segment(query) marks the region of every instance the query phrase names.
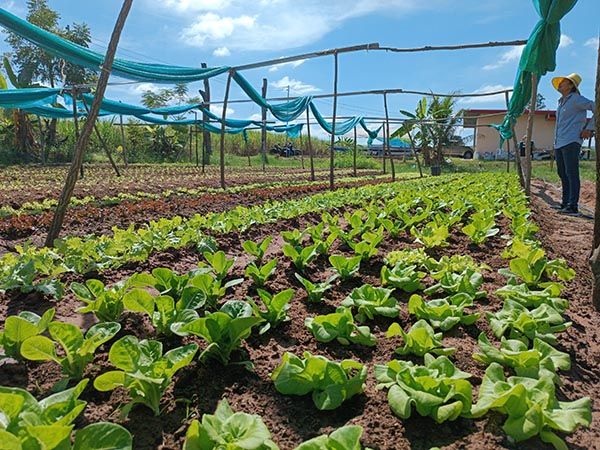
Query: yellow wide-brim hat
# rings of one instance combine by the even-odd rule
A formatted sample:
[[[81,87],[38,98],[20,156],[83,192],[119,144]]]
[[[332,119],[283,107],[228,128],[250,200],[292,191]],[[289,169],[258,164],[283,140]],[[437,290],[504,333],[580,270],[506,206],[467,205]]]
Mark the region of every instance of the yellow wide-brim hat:
[[[565,76],[556,77],[552,79],[552,84],[557,91],[560,84],[564,79],[568,79],[569,80],[574,84],[575,88],[579,91],[579,85],[581,84],[582,80],[581,76],[580,75],[576,73],[572,73],[571,75]]]

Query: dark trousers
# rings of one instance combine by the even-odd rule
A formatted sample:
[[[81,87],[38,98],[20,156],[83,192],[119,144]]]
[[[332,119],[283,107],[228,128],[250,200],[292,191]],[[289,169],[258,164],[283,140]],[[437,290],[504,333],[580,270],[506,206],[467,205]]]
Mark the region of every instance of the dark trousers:
[[[579,156],[581,148],[580,143],[574,142],[562,147],[555,149],[556,159],[558,174],[561,180],[562,188],[562,205],[577,208],[580,194]]]

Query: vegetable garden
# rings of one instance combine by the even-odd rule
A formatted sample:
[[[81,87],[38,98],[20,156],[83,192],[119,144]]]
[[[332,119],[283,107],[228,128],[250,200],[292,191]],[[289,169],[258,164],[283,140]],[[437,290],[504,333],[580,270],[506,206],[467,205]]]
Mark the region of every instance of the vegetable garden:
[[[4,420],[3,441],[10,448],[129,448],[225,448],[265,449],[452,448],[593,448],[600,439],[597,417],[598,381],[597,319],[586,310],[584,292],[588,277],[572,270],[568,250],[557,247],[535,221],[554,213],[534,201],[535,216],[515,177],[498,174],[468,174],[348,187],[286,199],[270,200],[201,215],[165,218],[135,228],[115,229],[112,234],[64,238],[53,248],[22,247],[2,257],[0,314],[4,323],[0,340],[5,355],[0,372],[0,402]]]

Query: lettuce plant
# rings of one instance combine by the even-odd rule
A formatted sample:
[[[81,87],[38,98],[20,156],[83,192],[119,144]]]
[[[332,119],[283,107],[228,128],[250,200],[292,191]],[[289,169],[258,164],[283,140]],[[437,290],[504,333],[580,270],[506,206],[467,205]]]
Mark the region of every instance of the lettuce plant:
[[[571,322],[566,322],[559,312],[547,304],[543,304],[537,308],[530,310],[515,301],[509,299],[504,302],[503,308],[499,311],[495,313],[486,313],[487,318],[494,334],[498,339],[508,333],[508,337],[512,339],[519,339],[527,342],[536,338],[543,340],[554,345],[556,344],[556,338],[555,334],[566,330],[571,324]]]
[[[556,375],[557,370],[569,370],[571,366],[570,358],[568,354],[557,350],[549,344],[539,339],[533,339],[533,348],[529,349],[527,345],[519,340],[501,338],[502,339],[499,349],[491,344],[484,333],[480,333],[478,343],[481,353],[475,353],[473,356],[474,359],[487,365],[495,362],[507,367],[512,368],[517,376],[533,378],[539,378],[543,374],[551,376],[558,382],[558,378]]]
[[[296,268],[300,273],[304,273],[306,268],[318,255],[316,245],[312,245],[304,248],[298,249],[292,245],[288,243],[283,246],[283,251],[284,255],[290,259]]]
[[[319,239],[313,237],[313,242],[316,247],[316,250],[319,255],[327,255],[331,252],[331,248],[338,238],[338,234],[335,232],[331,232],[327,237]]]
[[[259,287],[263,287],[268,279],[275,273],[277,267],[278,261],[277,259],[274,259],[269,262],[261,266],[257,266],[255,263],[251,263],[246,267],[245,274],[246,277],[251,277],[255,285]]]
[[[477,419],[492,410],[508,416],[503,426],[504,432],[516,442],[521,442],[538,435],[542,441],[553,445],[556,450],[566,450],[567,446],[564,440],[555,432],[572,433],[580,426],[589,426],[592,419],[590,398],[586,397],[570,402],[557,401],[555,387],[552,377],[543,375],[538,379],[514,376],[506,379],[502,366],[496,363],[491,363],[487,369],[480,388],[478,402],[472,407],[472,416]]]
[[[119,321],[124,308],[123,302],[123,298],[129,289],[129,281],[125,280],[109,288],[104,285],[101,281],[94,279],[90,279],[83,284],[75,282],[71,284],[70,288],[77,298],[86,304],[76,311],[80,313],[93,313],[101,322],[110,321]]]
[[[282,231],[281,235],[284,241],[293,247],[298,248],[302,247],[302,242],[304,238],[305,233],[297,229],[290,231]]]
[[[169,386],[174,375],[177,371],[191,363],[198,349],[197,344],[190,344],[170,350],[163,355],[163,346],[161,342],[152,340],[144,340],[140,341],[134,336],[129,335],[120,339],[113,344],[109,352],[109,360],[118,370],[106,372],[98,376],[94,381],[94,387],[99,391],[104,392],[111,391],[121,386],[129,391],[131,401],[122,409],[125,417],[135,404],[143,404],[152,410],[157,417],[160,413],[160,402],[164,393]]]
[[[324,282],[318,283],[314,283],[307,279],[296,273],[295,276],[297,279],[303,286],[307,293],[307,299],[309,302],[316,303],[320,302],[325,292],[333,287],[333,283],[338,277],[337,273]]]
[[[35,361],[54,361],[60,365],[64,374],[70,379],[79,380],[83,377],[83,373],[88,364],[92,362],[97,348],[111,339],[120,331],[121,327],[119,323],[111,322],[95,324],[84,335],[78,326],[72,324],[54,321],[49,323],[48,331],[51,338],[39,335],[30,337],[21,344],[21,353],[24,358]],[[57,344],[61,349],[61,353],[57,353]]]
[[[499,228],[495,227],[495,211],[485,210],[476,213],[471,216],[471,222],[462,228],[463,233],[469,237],[473,243],[478,245],[499,233]]]
[[[42,334],[47,329],[55,314],[55,308],[50,308],[41,317],[33,312],[23,311],[17,315],[7,317],[4,325],[4,329],[0,332],[0,345],[4,350],[4,357],[10,357],[16,359],[21,359],[21,345],[28,338]]]
[[[412,293],[424,289],[425,285],[420,281],[425,277],[425,273],[416,270],[416,266],[412,265],[408,266],[403,266],[399,264],[391,269],[384,265],[381,270],[381,280],[382,286],[390,286],[408,293]]]
[[[293,297],[295,293],[293,289],[288,289],[273,295],[266,291],[258,288],[258,294],[262,304],[260,305],[255,302],[249,297],[247,302],[251,305],[255,315],[261,318],[266,322],[261,327],[259,333],[262,334],[284,321],[290,321],[287,312],[290,307],[289,303]]]
[[[154,328],[159,335],[171,336],[173,333],[178,334],[179,328],[185,324],[198,318],[198,314],[195,310],[200,304],[201,297],[189,297],[198,303],[185,304],[181,301],[177,303],[172,297],[164,295],[154,296],[142,289],[134,289],[126,294],[123,301],[126,308],[130,311],[143,313],[148,315]]]
[[[372,319],[377,315],[394,318],[399,316],[400,307],[396,299],[390,296],[394,289],[386,289],[366,284],[359,288],[354,289],[349,295],[340,305],[351,308],[356,308],[356,317],[359,322],[363,322],[368,319]]]
[[[432,353],[438,355],[450,355],[454,353],[456,349],[443,347],[442,340],[442,333],[436,333],[426,320],[420,320],[412,326],[408,332],[405,332],[398,323],[393,323],[388,329],[386,336],[389,338],[397,336],[401,336],[404,342],[403,346],[396,349],[396,353],[401,355],[412,354],[419,356],[423,356],[428,353]]]
[[[472,375],[458,370],[447,357],[443,356],[436,358],[429,354],[425,354],[424,365],[415,365],[409,361],[394,360],[384,365],[375,365],[375,373],[378,384],[377,389],[388,388],[388,402],[394,414],[403,419],[407,419],[412,415],[413,406],[421,416],[431,417],[438,423],[455,420],[461,416],[466,416],[470,413],[472,401],[472,384],[467,380]]]
[[[208,358],[213,358],[225,365],[229,364],[232,352],[240,348],[243,342],[251,333],[253,327],[263,322],[262,318],[253,316],[252,306],[247,303],[240,301],[230,301],[223,305],[219,311],[212,313],[208,313],[203,317],[197,319],[183,326],[178,330],[183,334],[192,334],[200,337],[208,343],[207,348],[200,354],[199,358],[202,362]]]
[[[221,281],[225,279],[229,272],[235,261],[235,259],[228,259],[223,251],[219,251],[214,253],[208,252],[204,252],[203,255],[209,264],[209,266],[215,275],[217,280]]]
[[[529,286],[539,286],[544,287],[543,280],[544,276],[549,279],[555,278],[562,281],[571,281],[575,276],[575,271],[568,267],[567,263],[562,259],[556,260],[548,260],[543,249],[535,248],[524,248],[517,250],[518,256],[512,259],[509,264],[509,269],[500,269],[499,272],[509,278],[509,284],[518,284],[516,280],[521,280]]]
[[[368,326],[359,326],[355,324],[351,310],[345,307],[339,307],[335,313],[313,317],[306,317],[304,324],[311,332],[317,341],[327,343],[336,340],[343,345],[357,344],[358,345],[372,346],[376,345],[376,339]]]
[[[243,279],[237,279],[231,280],[225,283],[210,273],[196,275],[191,279],[188,287],[184,290],[181,301],[185,304],[196,304],[197,308],[205,306],[210,309],[214,309],[221,298],[225,296],[227,290],[243,282]]]
[[[465,293],[470,295],[475,298],[480,298],[485,296],[485,292],[480,290],[479,290],[483,284],[484,280],[482,274],[472,269],[467,269],[461,273],[445,272],[440,278],[438,283],[424,290],[425,295],[429,295],[441,292],[451,295]]]
[[[426,248],[444,247],[448,245],[447,241],[449,234],[448,226],[444,224],[439,225],[435,222],[430,222],[418,230],[414,225],[411,229],[411,234],[416,238],[415,242],[422,244]]]
[[[363,262],[365,262],[377,255],[378,251],[378,247],[384,237],[383,230],[379,229],[378,231],[374,232],[366,232],[361,236],[362,240],[360,242],[356,243],[352,241],[348,242],[349,247],[353,250],[356,255],[360,257]]]
[[[361,426],[353,425],[349,425],[340,428],[334,431],[329,435],[322,435],[311,439],[298,446],[295,450],[361,450],[364,448],[361,446],[360,439],[364,430]]]
[[[333,255],[329,257],[329,261],[333,268],[343,281],[349,280],[357,274],[360,268],[361,256],[357,256],[348,258],[342,255]]]
[[[419,319],[426,319],[433,327],[446,331],[460,324],[468,326],[476,322],[480,318],[480,313],[469,314],[465,314],[464,309],[473,305],[473,298],[468,294],[456,294],[450,297],[442,299],[437,299],[425,302],[421,296],[417,295],[412,295],[409,300],[408,307],[409,313],[414,315]]]
[[[257,263],[261,263],[267,250],[269,246],[272,241],[272,236],[269,236],[260,242],[256,242],[249,240],[245,241],[242,245],[243,249],[250,255],[255,257]]]
[[[555,283],[548,283],[543,289],[537,290],[533,290],[525,284],[513,285],[507,285],[497,290],[496,295],[504,300],[509,299],[520,304],[529,309],[536,308],[546,303],[560,313],[564,313],[569,306],[569,302],[565,299],[559,297],[561,293],[561,288],[559,284]]]
[[[440,280],[447,273],[461,274],[467,270],[470,270],[474,272],[481,272],[485,270],[492,270],[488,265],[477,262],[470,255],[454,255],[450,256],[443,256],[438,262],[431,258],[424,264],[429,271],[430,276],[436,280]]]
[[[427,269],[431,263],[436,263],[436,261],[425,253],[424,248],[419,248],[417,249],[408,249],[389,252],[385,258],[385,262],[388,266],[393,267],[399,265],[403,267],[413,265],[420,269]]]
[[[201,422],[193,420],[186,434],[183,450],[215,450],[219,449],[268,450],[279,450],[278,446],[271,440],[271,434],[260,416],[241,412],[234,412],[225,398],[219,402],[214,415],[204,414]]]
[[[86,402],[79,399],[88,382],[86,378],[74,387],[52,395],[40,401],[36,400],[28,391],[18,388],[0,387],[0,415],[2,419],[2,424],[0,428],[0,446],[4,449],[10,450],[33,449],[58,450],[98,450],[107,449],[132,450],[132,436],[126,429],[119,425],[103,422],[91,424],[73,433],[73,423],[85,408]],[[74,442],[72,443],[72,434],[74,434]]]
[[[338,408],[342,403],[355,395],[363,392],[367,374],[367,367],[352,360],[344,360],[339,363],[331,361],[322,356],[314,356],[305,351],[302,359],[286,351],[279,366],[273,372],[270,378],[274,381],[276,390],[285,395],[306,395],[312,392],[312,398],[315,405],[319,410],[332,410]]]

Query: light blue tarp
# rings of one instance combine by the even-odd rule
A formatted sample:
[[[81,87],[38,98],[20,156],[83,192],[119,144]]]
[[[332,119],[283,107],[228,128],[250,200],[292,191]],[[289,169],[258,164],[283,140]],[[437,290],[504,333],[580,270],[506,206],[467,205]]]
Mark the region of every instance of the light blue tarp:
[[[143,115],[147,114],[168,115],[177,115],[186,113],[194,109],[199,109],[201,105],[199,104],[192,104],[169,107],[157,108],[148,108],[141,106],[133,105],[117,101],[111,100],[104,98],[101,104],[101,109],[108,112],[119,115]],[[90,94],[82,94],[83,100],[89,107],[93,104],[94,96]]]
[[[336,122],[335,129],[335,135],[342,135],[346,134],[355,128],[364,119],[361,117],[354,117],[343,122]],[[333,130],[333,124],[325,120],[318,110],[314,103],[311,103],[310,106],[312,112],[315,118],[319,124],[327,133],[331,134]]]
[[[270,126],[266,126],[266,130],[279,133],[285,133],[291,138],[296,138],[300,137],[303,128],[303,124],[296,124],[292,125],[286,125]]]
[[[0,90],[0,107],[10,109],[24,109],[56,102],[57,96],[61,91],[61,89],[43,88],[28,88],[26,89],[12,89]]]
[[[56,119],[73,119],[73,111],[68,109],[45,105],[26,108],[25,110],[26,112],[37,115],[42,117]],[[77,116],[83,118],[87,117],[87,112],[80,110],[78,110]],[[100,111],[98,116],[106,116],[112,114],[105,111]]]
[[[40,28],[0,8],[0,25],[43,49],[49,53],[72,63],[98,72],[104,62],[105,56]],[[170,83],[187,83],[213,77],[227,72],[230,67],[205,68],[207,69],[154,64],[148,64],[119,59],[114,59],[112,73],[124,78],[137,80]]]

